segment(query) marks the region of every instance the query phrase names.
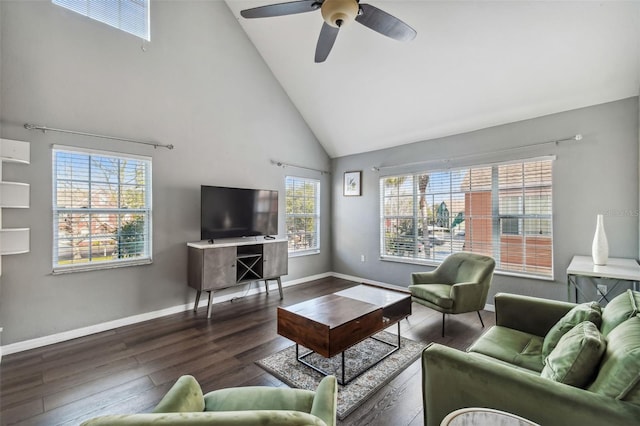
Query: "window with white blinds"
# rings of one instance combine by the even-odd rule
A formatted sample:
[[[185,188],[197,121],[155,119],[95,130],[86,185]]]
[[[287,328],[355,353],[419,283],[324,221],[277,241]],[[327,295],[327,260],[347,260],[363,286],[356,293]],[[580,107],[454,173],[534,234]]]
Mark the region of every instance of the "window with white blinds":
[[[151,231],[151,158],[56,146],[53,150],[53,266],[54,272],[94,269],[150,263],[152,250]]]
[[[320,181],[315,179],[287,176],[285,177],[286,202],[286,226],[288,242],[288,250],[290,254],[309,254],[318,253],[320,249]]]
[[[104,23],[149,41],[150,39],[149,16],[149,0],[52,0],[53,4],[58,5],[93,19]]]
[[[382,177],[380,181],[381,243],[381,257],[390,260],[439,262],[452,253],[462,251],[475,252],[492,256],[496,261],[496,269],[502,272],[552,278],[553,271],[552,198],[552,157],[485,166],[443,171],[431,171]]]

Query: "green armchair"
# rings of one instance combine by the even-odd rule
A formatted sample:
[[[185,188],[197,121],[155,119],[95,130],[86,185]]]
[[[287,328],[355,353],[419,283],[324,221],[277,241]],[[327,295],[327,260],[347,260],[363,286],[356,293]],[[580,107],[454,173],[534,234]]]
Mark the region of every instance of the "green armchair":
[[[285,425],[290,426],[303,425],[336,426],[337,382],[335,376],[327,376],[319,384],[315,392],[306,390],[297,389],[259,386],[230,388],[213,391],[203,395],[200,385],[193,376],[185,375],[180,378],[159,403],[152,413],[101,416],[84,422],[81,426],[108,426],[169,425],[208,425],[217,424],[233,426],[266,425]]]
[[[442,313],[442,336],[445,336],[445,314],[457,314],[476,311],[484,328],[484,324],[479,311],[484,308],[496,263],[493,258],[478,254],[466,252],[458,252],[450,255],[433,271],[412,273],[409,289],[412,295],[412,300]]]

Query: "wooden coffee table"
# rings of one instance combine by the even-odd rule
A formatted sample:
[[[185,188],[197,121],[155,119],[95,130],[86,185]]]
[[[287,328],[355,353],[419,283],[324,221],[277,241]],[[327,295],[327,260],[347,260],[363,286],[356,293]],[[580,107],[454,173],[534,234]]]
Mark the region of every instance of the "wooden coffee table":
[[[329,374],[304,360],[307,356],[314,352],[326,358],[330,358],[338,354],[342,354],[342,378],[337,379],[341,385],[346,384],[396,351],[400,348],[400,321],[411,314],[411,294],[403,292],[369,285],[360,285],[336,293],[316,298],[286,307],[278,307],[277,318],[277,333],[296,343],[296,357],[298,361],[323,374]],[[374,363],[350,378],[345,378],[345,351],[350,347],[393,325],[398,325],[397,344],[381,341],[390,346],[391,350]],[[299,344],[309,349],[307,353],[300,355]]]

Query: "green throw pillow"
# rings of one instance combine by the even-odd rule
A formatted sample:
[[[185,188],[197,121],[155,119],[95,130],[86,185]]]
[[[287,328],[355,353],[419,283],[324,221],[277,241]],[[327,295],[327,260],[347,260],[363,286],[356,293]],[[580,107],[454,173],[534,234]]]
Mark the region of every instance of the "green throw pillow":
[[[582,388],[589,384],[594,376],[606,347],[606,341],[596,326],[591,321],[584,321],[563,335],[557,345],[545,360],[545,365],[540,376],[558,382]]]
[[[598,376],[588,389],[588,391],[640,405],[640,317],[636,316],[624,322],[614,329],[607,337],[607,346],[605,354],[600,365]]]
[[[602,321],[600,305],[596,302],[587,302],[575,306],[549,330],[543,341],[542,353],[543,357],[548,357],[558,343],[561,337],[579,323],[586,321],[594,323],[598,329]]]
[[[606,336],[616,327],[628,319],[634,317],[638,313],[640,302],[640,292],[635,292],[631,290],[627,290],[626,292],[617,296],[609,302],[603,310],[602,315],[602,324],[601,331]]]

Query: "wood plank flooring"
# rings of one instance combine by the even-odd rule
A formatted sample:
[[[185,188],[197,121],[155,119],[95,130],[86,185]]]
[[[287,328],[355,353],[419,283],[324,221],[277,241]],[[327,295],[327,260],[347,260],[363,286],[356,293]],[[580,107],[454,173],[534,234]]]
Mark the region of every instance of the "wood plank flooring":
[[[189,311],[85,337],[3,357],[0,367],[0,425],[76,425],[86,419],[104,414],[150,411],[181,374],[192,374],[197,378],[205,392],[223,387],[256,385],[287,386],[253,363],[293,343],[276,334],[276,306],[291,304],[345,289],[360,283],[335,278],[326,278],[286,288],[283,301],[279,300],[277,290],[214,305],[213,318],[206,319],[206,307],[195,313]],[[339,425],[423,426],[420,363],[419,359],[339,424]],[[483,331],[476,313],[447,316],[447,337],[441,338],[441,314],[415,303],[412,316],[400,323],[402,336],[425,342],[437,342],[460,349],[467,348]],[[496,323],[492,312],[482,312],[486,327]]]

